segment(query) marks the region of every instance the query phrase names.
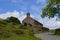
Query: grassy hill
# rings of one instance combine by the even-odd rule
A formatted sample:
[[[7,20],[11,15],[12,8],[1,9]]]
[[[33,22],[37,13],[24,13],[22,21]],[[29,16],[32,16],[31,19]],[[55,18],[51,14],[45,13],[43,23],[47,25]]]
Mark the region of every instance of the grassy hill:
[[[15,25],[11,25],[7,23],[3,20],[0,20],[0,40],[42,40],[33,36],[35,35],[32,34],[34,34],[32,30],[30,29],[32,28],[25,28],[20,24]]]

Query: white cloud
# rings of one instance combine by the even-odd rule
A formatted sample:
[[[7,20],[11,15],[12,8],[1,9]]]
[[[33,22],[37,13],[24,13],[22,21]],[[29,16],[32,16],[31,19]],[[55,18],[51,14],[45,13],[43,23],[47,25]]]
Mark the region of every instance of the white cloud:
[[[22,21],[26,16],[23,11],[19,12],[15,10],[11,12],[1,13],[0,16],[1,19],[6,19],[8,17],[12,17],[10,16],[17,17],[22,23]],[[35,18],[33,17],[35,16],[31,15],[32,18]]]
[[[56,21],[56,18],[58,17],[50,18],[50,19],[47,17],[43,18],[42,19],[40,15],[37,16],[31,15],[35,17],[32,17],[37,20],[41,23],[42,23],[44,27],[46,27],[50,29],[53,29],[60,28],[60,21]]]
[[[0,18],[6,19],[8,17],[12,17],[10,16],[17,17],[22,23],[22,20],[26,17],[22,11],[20,12],[19,12],[15,10],[12,12],[8,12],[0,14]]]
[[[38,14],[38,16],[31,15],[32,18],[36,19],[37,16],[37,19],[37,20],[42,23],[43,23],[43,26],[49,28],[49,29],[53,29],[60,28],[60,21],[56,21],[56,17],[50,19],[46,17],[47,18],[42,19]],[[12,16],[17,17],[22,23],[22,21],[26,16],[23,11],[19,12],[15,10],[11,12],[8,12],[0,14],[0,18],[6,19],[7,17],[11,17]]]
[[[60,21],[56,21],[56,17],[50,19],[46,17],[47,18],[42,19],[40,16],[40,19],[38,21],[42,23],[44,27],[46,27],[50,29],[53,29],[60,28]]]

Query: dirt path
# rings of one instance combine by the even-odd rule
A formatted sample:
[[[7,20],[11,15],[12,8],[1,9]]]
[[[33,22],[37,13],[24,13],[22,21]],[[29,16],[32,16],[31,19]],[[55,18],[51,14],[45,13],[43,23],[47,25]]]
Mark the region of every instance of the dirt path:
[[[35,34],[35,37],[42,38],[42,40],[60,40],[60,36],[51,35],[53,34],[51,33],[45,33],[41,34]]]

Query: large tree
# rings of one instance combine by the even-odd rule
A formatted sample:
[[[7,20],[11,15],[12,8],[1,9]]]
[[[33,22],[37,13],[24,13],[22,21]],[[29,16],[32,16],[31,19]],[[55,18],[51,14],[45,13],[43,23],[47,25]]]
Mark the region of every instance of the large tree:
[[[44,19],[44,17],[53,18],[54,16],[58,16],[56,17],[60,18],[60,0],[49,0],[47,3],[46,7],[44,9],[43,7],[42,15],[41,15]]]

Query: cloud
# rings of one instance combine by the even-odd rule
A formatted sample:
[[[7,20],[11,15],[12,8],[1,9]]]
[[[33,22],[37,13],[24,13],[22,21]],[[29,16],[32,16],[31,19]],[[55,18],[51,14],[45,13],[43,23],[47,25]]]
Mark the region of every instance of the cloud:
[[[57,17],[52,18],[50,19],[47,17],[46,16],[43,20],[40,16],[40,19],[38,21],[42,23],[44,27],[46,27],[50,29],[53,29],[60,28],[60,21],[56,21],[56,19]]]
[[[5,13],[1,13],[0,16],[1,19],[6,19],[8,17],[12,17],[10,16],[17,17],[21,22],[22,24],[22,21],[26,16],[23,11],[21,11],[19,12],[15,10],[11,12],[9,11]],[[33,17],[35,16],[31,15],[32,18],[35,18]]]
[[[12,17],[10,16],[17,17],[22,23],[22,20],[27,16],[23,14],[25,13],[23,11],[19,12],[15,10],[11,12],[8,12],[0,14],[0,18],[5,19],[8,17]]]
[[[56,18],[58,17],[51,18],[49,19],[48,17],[42,18],[40,15],[42,14],[38,15],[35,16],[33,15],[35,17],[32,17],[38,21],[43,24],[43,27],[48,27],[46,28],[53,29],[60,28],[60,21],[56,21]]]
[[[35,19],[37,18],[38,21],[44,25],[42,26],[49,28],[49,29],[53,29],[60,28],[60,21],[56,21],[56,17],[50,19],[46,17],[43,19],[42,20],[41,16],[37,15],[39,16],[36,16],[32,14],[31,13],[31,17]],[[5,13],[1,13],[0,16],[0,18],[5,19],[8,17],[12,17],[10,16],[17,17],[22,23],[22,21],[26,16],[23,11],[18,12],[18,11],[15,10],[11,12],[9,11]]]

